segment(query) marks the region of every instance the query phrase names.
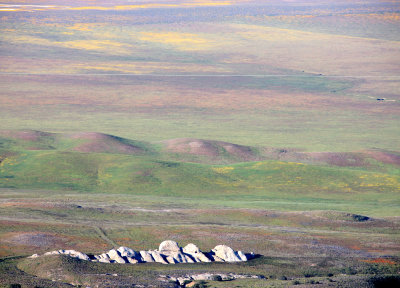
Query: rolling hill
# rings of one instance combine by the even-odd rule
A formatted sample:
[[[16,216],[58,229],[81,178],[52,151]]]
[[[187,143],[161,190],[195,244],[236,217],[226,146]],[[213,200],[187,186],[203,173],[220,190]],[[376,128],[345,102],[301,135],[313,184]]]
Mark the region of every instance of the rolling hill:
[[[1,170],[0,186],[7,188],[20,188],[53,189],[146,195],[172,196],[202,198],[213,196],[217,198],[231,195],[237,198],[246,197],[290,198],[299,199],[303,197],[319,199],[351,199],[355,201],[376,201],[383,203],[392,201],[400,191],[399,162],[399,153],[380,150],[343,153],[323,152],[302,152],[286,149],[244,146],[218,141],[191,139],[176,139],[153,143],[125,139],[114,136],[98,133],[59,134],[34,131],[2,131],[1,136]]]

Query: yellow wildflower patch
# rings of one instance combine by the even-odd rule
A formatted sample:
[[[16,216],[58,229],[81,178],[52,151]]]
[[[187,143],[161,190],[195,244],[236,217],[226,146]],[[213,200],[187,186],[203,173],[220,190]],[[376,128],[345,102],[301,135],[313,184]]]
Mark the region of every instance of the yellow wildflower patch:
[[[121,43],[108,40],[73,40],[75,41],[56,42],[64,47],[77,49],[92,50],[103,50],[111,48],[111,49],[125,46],[125,45]]]
[[[127,5],[105,6],[88,6],[74,7],[68,8],[71,10],[134,10],[138,9],[161,8],[168,8],[191,7],[214,6],[225,6],[234,4],[232,1],[205,1],[202,0],[198,1],[194,1],[179,3],[151,3],[139,4]]]
[[[165,44],[174,46],[181,50],[201,50],[211,48],[212,44],[206,39],[200,37],[196,34],[189,33],[169,32],[141,32],[139,36],[139,40],[149,42]]]
[[[107,40],[84,40],[62,41],[51,41],[47,39],[43,38],[36,37],[28,35],[16,35],[18,36],[10,35],[4,35],[3,39],[9,42],[14,43],[25,43],[41,45],[48,46],[62,47],[75,49],[90,50],[98,51],[112,55],[125,55],[130,53],[129,49],[130,45],[123,43],[115,41]]]
[[[94,30],[90,27],[93,26],[87,23],[76,23],[73,25],[66,28],[68,29],[80,31],[91,31]]]
[[[235,169],[233,168],[235,167],[231,167],[227,166],[228,167],[213,167],[212,169],[216,172],[221,174],[225,174],[230,172]]]

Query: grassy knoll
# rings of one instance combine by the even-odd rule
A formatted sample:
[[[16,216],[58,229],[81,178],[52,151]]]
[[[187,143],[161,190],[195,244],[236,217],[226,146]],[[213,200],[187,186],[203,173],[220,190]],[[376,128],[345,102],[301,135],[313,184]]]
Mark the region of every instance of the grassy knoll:
[[[398,193],[399,185],[398,168],[388,166],[387,171],[371,171],[371,169],[339,167],[270,160],[266,161],[213,166],[213,165],[179,162],[161,161],[151,156],[72,152],[47,150],[45,151],[27,151],[5,157],[1,164],[1,186],[12,188],[63,189],[114,193],[127,193],[139,195],[178,196],[208,199],[211,195],[215,195],[215,202],[219,199],[240,199],[244,201],[274,199],[310,200],[325,199],[339,202],[348,199],[354,199],[355,206],[359,202],[389,204]]]

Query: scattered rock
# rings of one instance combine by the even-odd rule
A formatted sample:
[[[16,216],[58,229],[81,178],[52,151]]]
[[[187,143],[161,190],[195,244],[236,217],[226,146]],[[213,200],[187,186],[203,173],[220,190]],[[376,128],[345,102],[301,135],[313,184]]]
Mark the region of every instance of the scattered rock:
[[[230,273],[226,274],[220,274],[203,273],[199,274],[187,275],[177,277],[169,275],[159,275],[158,280],[168,282],[174,282],[178,283],[182,287],[192,287],[187,285],[191,283],[197,283],[194,281],[230,281],[238,279],[265,279],[265,277],[261,275],[243,275]]]

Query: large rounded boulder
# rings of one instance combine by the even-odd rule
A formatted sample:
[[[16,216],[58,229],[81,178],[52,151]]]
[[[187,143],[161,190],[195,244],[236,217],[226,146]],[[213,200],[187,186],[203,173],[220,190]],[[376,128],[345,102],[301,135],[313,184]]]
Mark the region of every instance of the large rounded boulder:
[[[195,244],[190,243],[183,248],[183,252],[190,255],[195,261],[196,262],[211,262],[211,260],[203,253],[200,250]]]
[[[170,240],[165,240],[167,241],[163,241],[159,246],[159,252],[163,254],[167,255],[179,252],[181,252],[181,247],[179,247],[178,243],[174,241]]]
[[[232,249],[231,247],[224,245],[218,245],[211,251],[218,257],[227,262],[234,262],[247,261],[246,256],[240,251],[237,252]]]

